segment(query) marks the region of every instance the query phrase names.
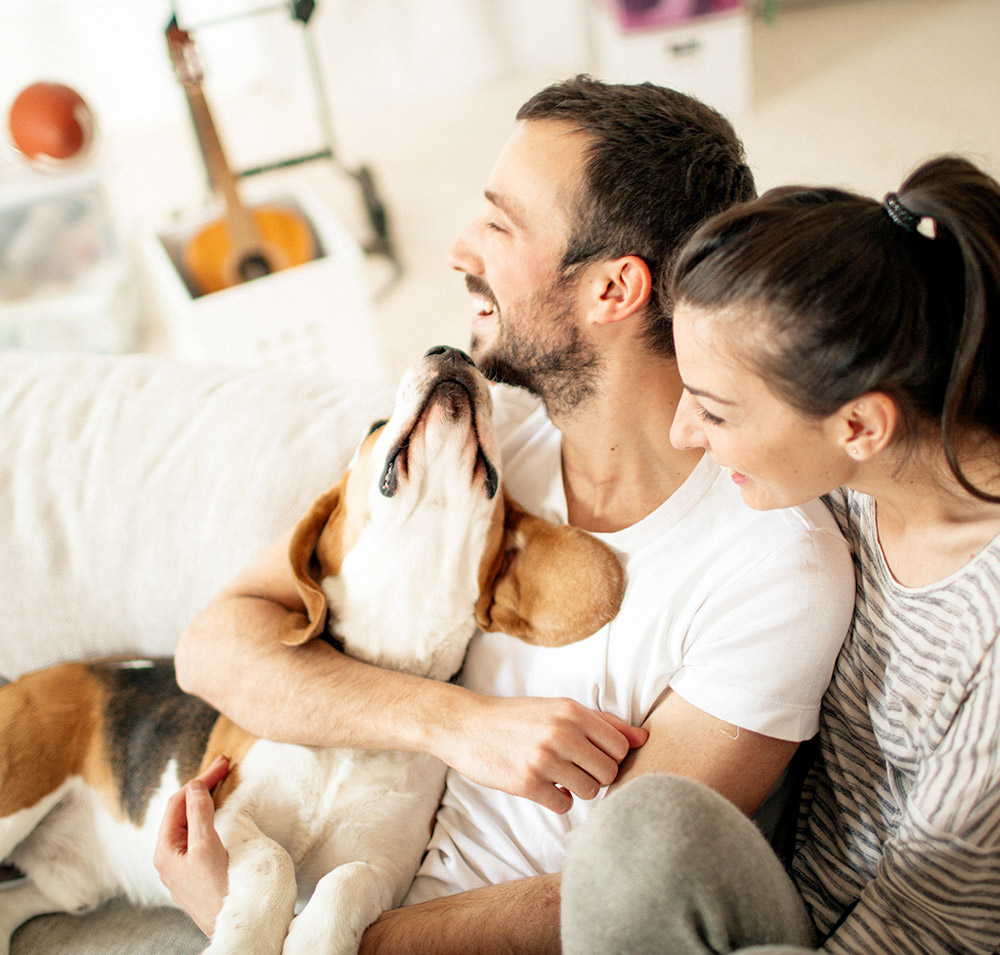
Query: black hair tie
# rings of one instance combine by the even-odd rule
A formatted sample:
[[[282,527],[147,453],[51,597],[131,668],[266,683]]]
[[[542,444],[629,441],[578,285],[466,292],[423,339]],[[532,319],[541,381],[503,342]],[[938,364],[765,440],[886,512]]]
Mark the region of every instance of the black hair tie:
[[[936,238],[937,233],[936,222],[932,217],[918,215],[903,205],[896,193],[890,192],[884,197],[883,208],[894,224],[911,233],[916,233],[931,239]]]
[[[921,217],[913,213],[901,203],[896,193],[890,192],[884,197],[883,207],[890,218],[896,225],[910,232],[917,232]]]

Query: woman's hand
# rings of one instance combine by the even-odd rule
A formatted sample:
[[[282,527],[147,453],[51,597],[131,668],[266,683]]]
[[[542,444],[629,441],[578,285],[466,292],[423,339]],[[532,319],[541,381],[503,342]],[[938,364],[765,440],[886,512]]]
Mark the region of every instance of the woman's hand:
[[[169,799],[159,832],[153,862],[162,881],[177,904],[187,912],[207,937],[213,934],[216,919],[228,890],[228,854],[214,827],[214,805],[210,791],[228,774],[229,766],[225,757],[219,756],[207,769]]]

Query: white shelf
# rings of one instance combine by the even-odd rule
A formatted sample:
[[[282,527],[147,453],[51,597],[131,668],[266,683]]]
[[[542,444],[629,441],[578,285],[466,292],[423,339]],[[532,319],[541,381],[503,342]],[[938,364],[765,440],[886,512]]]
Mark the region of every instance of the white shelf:
[[[648,81],[693,95],[733,120],[749,111],[751,93],[750,46],[750,16],[746,9],[706,16],[676,24],[631,31],[623,29],[610,13],[596,4],[591,4],[595,64],[599,76],[608,82],[633,83]]]

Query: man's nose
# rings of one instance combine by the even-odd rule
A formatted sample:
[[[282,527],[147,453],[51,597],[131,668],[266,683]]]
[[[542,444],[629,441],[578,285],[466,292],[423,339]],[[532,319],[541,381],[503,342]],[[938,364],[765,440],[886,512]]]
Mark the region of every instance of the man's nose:
[[[452,244],[447,253],[447,260],[450,267],[455,270],[474,275],[482,275],[484,271],[482,260],[476,251],[471,234],[474,228],[474,224],[468,227]]]

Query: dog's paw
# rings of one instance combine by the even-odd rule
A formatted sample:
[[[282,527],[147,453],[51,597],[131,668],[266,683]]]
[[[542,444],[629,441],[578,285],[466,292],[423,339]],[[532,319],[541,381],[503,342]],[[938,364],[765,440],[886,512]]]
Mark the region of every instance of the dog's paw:
[[[332,926],[327,924],[320,926],[308,924],[305,920],[298,918],[293,921],[282,950],[282,955],[357,955],[360,946],[363,929],[355,931],[345,930],[345,926]]]
[[[282,951],[282,955],[357,955],[366,924],[361,924],[338,910],[321,913],[315,905],[310,913],[308,907],[292,920]]]
[[[203,955],[276,955],[281,950],[287,928],[287,924],[250,918],[244,920],[230,914],[230,919],[223,927],[218,924],[208,947],[204,950]]]
[[[243,935],[237,937],[216,933],[208,947],[203,951],[203,955],[276,955],[279,949],[280,940],[264,940],[257,934]]]
[[[386,867],[364,862],[353,862],[340,865],[320,880],[309,902],[300,914],[293,919],[281,955],[357,955],[363,933],[392,902],[395,883]]]

